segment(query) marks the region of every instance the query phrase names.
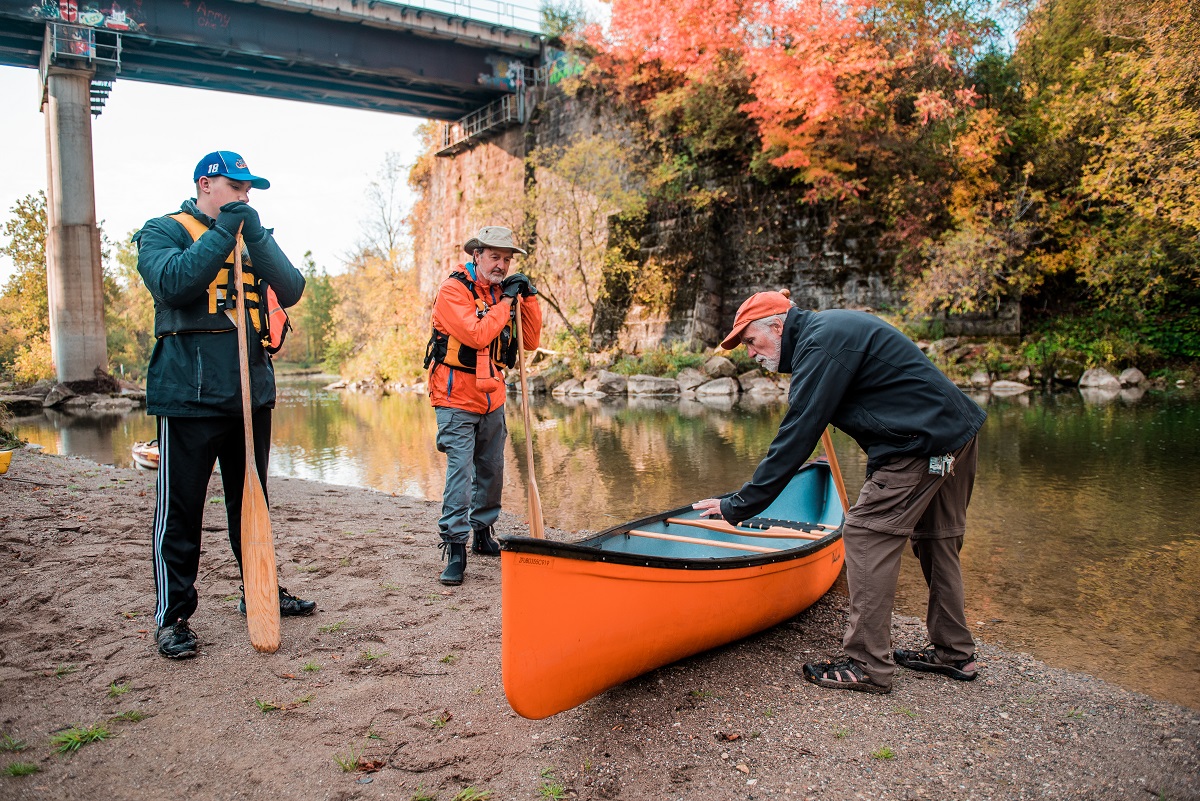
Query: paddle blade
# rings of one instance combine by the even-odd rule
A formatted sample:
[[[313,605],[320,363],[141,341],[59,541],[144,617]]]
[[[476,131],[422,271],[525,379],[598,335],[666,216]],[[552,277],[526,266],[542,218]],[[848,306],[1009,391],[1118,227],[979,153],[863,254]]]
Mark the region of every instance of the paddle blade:
[[[248,466],[242,501],[241,523],[242,564],[248,629],[252,646],[258,652],[273,653],[278,650],[281,641],[279,599],[277,570],[271,525],[265,496],[256,470],[252,464]]]

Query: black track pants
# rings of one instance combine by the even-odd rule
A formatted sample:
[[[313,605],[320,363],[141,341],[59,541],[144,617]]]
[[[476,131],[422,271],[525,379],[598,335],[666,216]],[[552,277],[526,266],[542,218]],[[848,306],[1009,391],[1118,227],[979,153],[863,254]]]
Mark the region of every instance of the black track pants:
[[[159,626],[173,624],[177,619],[189,619],[197,607],[196,581],[201,547],[201,530],[208,483],[215,463],[220,462],[230,543],[241,572],[240,520],[245,468],[244,427],[242,417],[158,417],[158,436],[160,455],[152,546],[154,577],[157,599],[155,618]],[[271,432],[271,409],[263,408],[253,413],[255,459],[260,480],[266,492]]]

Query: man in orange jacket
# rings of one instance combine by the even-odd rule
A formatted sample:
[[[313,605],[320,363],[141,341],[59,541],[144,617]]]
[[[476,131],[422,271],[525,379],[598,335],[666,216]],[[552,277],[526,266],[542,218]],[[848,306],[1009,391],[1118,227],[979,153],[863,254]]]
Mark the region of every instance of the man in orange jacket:
[[[472,259],[450,274],[439,288],[432,313],[433,332],[426,353],[429,392],[438,422],[437,449],[447,454],[447,470],[439,532],[447,565],[438,579],[445,585],[460,585],[465,572],[467,538],[473,533],[472,551],[483,556],[499,556],[499,547],[491,534],[501,508],[506,427],[504,369],[515,366],[518,346],[514,305],[520,303],[523,343],[527,351],[539,347],[542,315],[535,288],[523,273],[508,274],[515,253],[527,254],[514,243],[511,229],[486,226],[463,246]]]

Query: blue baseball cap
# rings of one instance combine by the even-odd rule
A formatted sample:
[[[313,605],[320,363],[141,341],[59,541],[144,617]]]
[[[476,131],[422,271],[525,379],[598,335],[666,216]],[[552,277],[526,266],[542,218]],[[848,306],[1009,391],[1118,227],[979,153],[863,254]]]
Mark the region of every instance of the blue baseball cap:
[[[244,160],[240,155],[231,151],[215,151],[201,158],[195,169],[193,181],[198,181],[201,177],[222,175],[235,180],[250,181],[252,188],[264,190],[270,188],[270,182],[266,179],[250,173]]]

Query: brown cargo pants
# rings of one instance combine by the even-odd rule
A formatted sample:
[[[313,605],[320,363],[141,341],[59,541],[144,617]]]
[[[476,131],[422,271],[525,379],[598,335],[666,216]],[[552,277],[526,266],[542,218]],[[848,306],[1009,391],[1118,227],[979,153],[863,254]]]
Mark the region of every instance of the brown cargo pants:
[[[959,558],[977,466],[977,438],[973,438],[955,453],[949,474],[930,473],[930,461],[928,457],[897,459],[869,475],[855,504],[848,512],[844,529],[847,576],[850,599],[850,619],[843,641],[846,654],[859,663],[875,683],[889,687],[896,669],[892,655],[891,622],[902,551],[909,540],[920,563],[929,591],[926,621],[930,639],[942,661],[962,660],[974,654],[974,640],[966,622],[963,582]]]

